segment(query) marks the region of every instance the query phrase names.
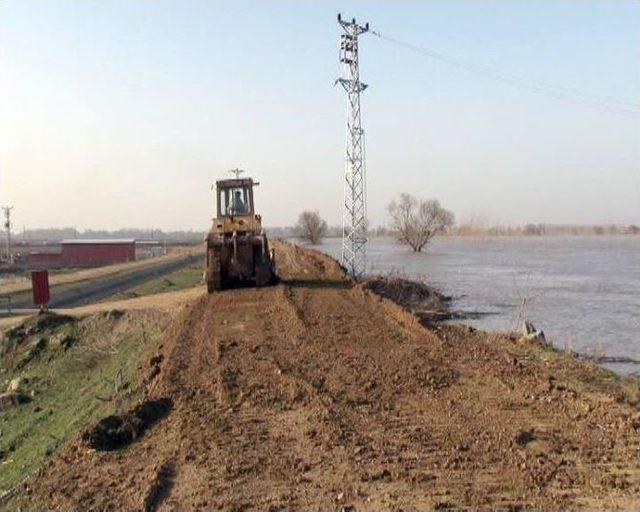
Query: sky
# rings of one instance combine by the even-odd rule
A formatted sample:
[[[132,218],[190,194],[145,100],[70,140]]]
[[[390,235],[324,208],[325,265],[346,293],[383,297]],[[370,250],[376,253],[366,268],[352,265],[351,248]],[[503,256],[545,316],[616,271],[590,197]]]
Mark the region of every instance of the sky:
[[[366,136],[368,209],[371,226],[387,223],[387,204],[404,191],[420,198],[436,198],[462,222],[478,215],[494,223],[640,223],[640,115],[632,116],[539,94],[522,85],[543,82],[574,91],[622,102],[640,114],[640,1],[632,0],[468,0],[379,2],[139,0],[0,0],[0,205],[13,204],[14,229],[42,227],[208,229],[214,210],[213,181],[230,176],[228,169],[240,166],[261,183],[256,192],[257,209],[268,226],[292,225],[302,210],[317,210],[331,224],[341,224],[342,212],[346,95],[333,81],[343,74],[338,61],[339,11],[394,39],[517,78],[515,85],[436,60],[371,34],[360,36],[361,79],[370,86],[362,95],[362,118]]]

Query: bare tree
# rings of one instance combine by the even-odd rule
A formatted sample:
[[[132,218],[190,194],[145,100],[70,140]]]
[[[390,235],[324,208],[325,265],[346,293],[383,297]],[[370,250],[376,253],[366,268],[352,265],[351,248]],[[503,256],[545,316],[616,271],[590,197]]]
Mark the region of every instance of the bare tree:
[[[305,239],[314,245],[319,244],[324,236],[326,236],[328,229],[327,223],[320,216],[318,212],[305,211],[300,214],[298,221],[296,225],[296,230],[299,236]]]
[[[403,193],[398,201],[394,200],[389,204],[388,209],[392,222],[392,227],[397,234],[399,243],[408,245],[416,252],[420,252],[427,243],[437,234],[454,225],[454,214],[443,208],[437,200],[419,200],[407,193]]]

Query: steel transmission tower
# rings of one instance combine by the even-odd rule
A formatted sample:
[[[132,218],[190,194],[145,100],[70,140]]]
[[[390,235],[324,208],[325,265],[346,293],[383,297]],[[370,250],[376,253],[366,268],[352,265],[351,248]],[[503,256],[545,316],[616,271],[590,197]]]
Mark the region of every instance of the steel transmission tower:
[[[340,61],[343,65],[346,76],[337,80],[344,88],[348,96],[348,105],[346,135],[345,179],[344,198],[342,263],[353,277],[359,277],[365,272],[366,252],[366,189],[364,151],[364,133],[361,124],[360,93],[368,87],[360,81],[358,54],[358,36],[369,31],[369,23],[362,26],[357,24],[355,18],[346,22],[338,13],[338,22],[344,31],[340,38]]]

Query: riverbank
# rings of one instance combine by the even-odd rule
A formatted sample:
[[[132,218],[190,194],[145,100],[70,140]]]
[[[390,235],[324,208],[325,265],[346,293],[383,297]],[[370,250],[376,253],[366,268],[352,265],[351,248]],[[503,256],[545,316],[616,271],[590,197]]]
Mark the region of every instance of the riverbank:
[[[389,238],[372,238],[368,244],[368,274],[373,275],[399,275],[410,280],[424,281],[452,298],[451,307],[455,312],[465,315],[464,323],[486,331],[510,332],[518,329],[523,316],[545,331],[546,336],[557,348],[618,361],[624,358],[640,360],[637,314],[640,308],[640,237],[621,236],[579,237],[489,237],[481,239],[452,237],[436,238],[423,253],[416,254]],[[640,367],[634,364],[610,362],[606,366],[622,375],[637,373]],[[339,257],[341,248],[340,240],[326,240],[317,248],[334,257]]]
[[[128,380],[132,397],[82,425],[12,497],[9,507],[81,509],[212,509],[288,509],[313,508],[347,510],[414,509],[637,509],[640,486],[638,447],[640,388],[635,380],[626,379],[534,340],[437,322],[426,327],[409,311],[346,277],[335,260],[315,252],[279,243],[275,247],[281,282],[276,287],[240,289],[196,297],[177,312],[162,338],[146,341],[135,374]],[[108,427],[133,424],[130,437],[121,429]],[[112,331],[129,327],[113,318]],[[32,402],[15,407],[39,407],[37,393]]]

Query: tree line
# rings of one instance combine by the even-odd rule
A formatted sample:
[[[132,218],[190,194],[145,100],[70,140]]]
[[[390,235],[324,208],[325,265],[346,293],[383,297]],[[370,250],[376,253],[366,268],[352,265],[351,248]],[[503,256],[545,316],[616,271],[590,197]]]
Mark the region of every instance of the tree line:
[[[456,236],[552,236],[569,235],[573,236],[590,235],[640,235],[640,226],[633,224],[624,226],[615,224],[591,226],[573,225],[535,224],[531,223],[515,227],[497,224],[492,225],[483,217],[473,217],[456,225],[454,214],[445,208],[435,199],[418,199],[407,193],[403,193],[388,205],[388,227],[383,226],[367,231],[367,236],[394,236],[399,243],[407,246],[416,252],[421,252],[436,235],[445,234]],[[342,227],[329,227],[316,211],[306,211],[300,214],[297,224],[289,230],[289,236],[297,236],[312,244],[319,244],[326,236],[342,236]]]
[[[391,225],[391,232],[396,236],[399,243],[409,246],[415,252],[421,252],[431,239],[438,234],[442,233],[454,225],[455,218],[453,213],[440,205],[439,201],[434,199],[420,200],[407,193],[402,193],[400,197],[389,204],[388,209]],[[328,225],[320,216],[318,211],[305,211],[300,214],[295,229],[296,235],[314,245],[321,242],[328,232]]]

